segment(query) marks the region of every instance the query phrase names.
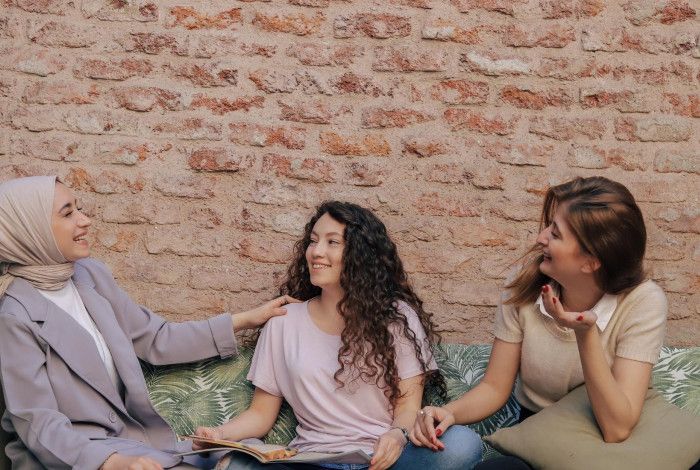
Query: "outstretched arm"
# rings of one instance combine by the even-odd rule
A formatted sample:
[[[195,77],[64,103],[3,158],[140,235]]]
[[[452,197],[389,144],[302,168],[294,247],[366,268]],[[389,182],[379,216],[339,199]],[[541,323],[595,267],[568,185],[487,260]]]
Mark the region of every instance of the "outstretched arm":
[[[520,362],[521,343],[510,343],[495,338],[485,376],[479,384],[459,398],[442,407],[425,407],[415,421],[410,434],[412,442],[418,446],[423,446],[439,451],[441,444],[437,438],[453,424],[465,424],[477,422],[491,415],[503,406],[508,399],[514,385]]]
[[[195,435],[208,438],[236,441],[253,437],[258,438],[262,437],[272,429],[280,410],[283,398],[276,396],[256,387],[251,404],[248,409],[228,422],[218,427],[200,427],[195,431]],[[195,440],[193,446],[194,450],[207,447]]]

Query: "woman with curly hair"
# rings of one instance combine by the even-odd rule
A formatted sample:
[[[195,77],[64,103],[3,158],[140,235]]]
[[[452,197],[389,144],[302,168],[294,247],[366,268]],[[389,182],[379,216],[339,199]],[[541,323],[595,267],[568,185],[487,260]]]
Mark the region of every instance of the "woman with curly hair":
[[[437,441],[443,452],[435,452],[409,443],[407,432],[421,406],[425,381],[445,387],[432,354],[439,339],[430,315],[424,310],[420,298],[413,292],[396,249],[383,224],[372,212],[354,204],[334,201],[321,204],[305,228],[303,236],[296,245],[294,258],[281,291],[305,302],[287,306],[288,316],[270,320],[261,333],[248,377],[256,387],[250,408],[227,423],[215,428],[199,428],[196,433],[203,437],[234,440],[263,436],[272,428],[284,398],[290,404],[298,421],[297,436],[289,445],[302,451],[337,452],[360,449],[372,455],[370,470],[427,468],[454,469],[470,468],[481,459],[481,442],[478,435],[466,427],[454,426]],[[263,468],[255,460],[246,456],[234,456],[229,468]],[[360,469],[368,466],[355,464],[324,464],[319,467],[342,469]],[[298,465],[280,465],[276,468],[298,468]]]

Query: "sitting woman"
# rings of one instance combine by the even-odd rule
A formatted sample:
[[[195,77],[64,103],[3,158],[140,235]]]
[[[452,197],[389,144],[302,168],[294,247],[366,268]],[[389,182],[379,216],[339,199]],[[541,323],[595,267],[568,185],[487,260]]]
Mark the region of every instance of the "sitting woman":
[[[0,183],[0,379],[6,405],[1,426],[12,438],[5,450],[13,469],[68,468],[83,470],[193,468],[173,453],[191,450],[191,442],[178,442],[174,433],[152,406],[138,359],[155,364],[167,364],[196,361],[215,356],[226,357],[236,353],[234,330],[259,326],[272,316],[285,313],[282,305],[290,298],[280,297],[258,308],[237,315],[223,314],[207,320],[178,323],[170,323],[134,303],[116,283],[105,265],[88,257],[90,252],[87,236],[91,222],[70,190],[53,177],[28,177]],[[199,466],[207,463],[192,460]]]
[[[413,426],[411,437],[416,444],[436,449],[434,438],[455,423],[474,423],[491,415],[507,401],[519,371],[520,379],[514,394],[522,407],[521,420],[558,401],[573,389],[584,383],[596,421],[606,442],[621,442],[629,436],[639,419],[649,385],[653,364],[657,361],[665,334],[667,303],[664,293],[654,282],[645,279],[643,264],[646,242],[646,231],[641,211],[626,186],[602,177],[577,178],[549,189],[545,196],[540,233],[521,270],[508,286],[496,314],[494,344],[484,379],[465,395],[443,407],[425,407]],[[529,468],[525,462],[515,457],[504,457],[483,462],[476,468]]]
[[[370,469],[470,469],[481,457],[481,442],[478,435],[466,427],[453,427],[443,437],[445,452],[437,454],[408,443],[407,432],[420,408],[426,379],[444,384],[431,352],[438,339],[430,315],[423,310],[422,302],[411,288],[396,249],[381,221],[368,210],[350,203],[328,202],[320,206],[305,228],[303,238],[296,244],[295,255],[282,292],[306,301],[288,306],[288,316],[270,320],[263,330],[257,345],[248,377],[256,387],[250,408],[227,423],[215,428],[198,428],[197,436],[234,440],[263,436],[272,428],[284,398],[290,404],[298,421],[297,436],[289,445],[303,451],[336,452],[360,449],[372,455]],[[264,468],[246,455],[233,457],[229,468]],[[366,468],[366,465],[324,464],[326,468]],[[294,465],[278,465],[274,468],[298,468]]]

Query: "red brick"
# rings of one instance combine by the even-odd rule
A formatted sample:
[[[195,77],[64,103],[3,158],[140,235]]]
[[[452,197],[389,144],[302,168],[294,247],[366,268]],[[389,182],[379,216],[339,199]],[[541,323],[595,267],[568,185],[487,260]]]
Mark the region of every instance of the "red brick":
[[[605,9],[605,0],[540,0],[540,8],[542,9],[544,18],[549,19],[578,18],[586,18],[595,17]]]
[[[532,64],[528,58],[498,56],[491,52],[479,52],[473,51],[460,55],[460,65],[466,70],[470,72],[479,73],[489,76],[516,75],[528,75],[532,73]]]
[[[308,16],[301,13],[297,14],[277,15],[269,15],[258,12],[252,21],[253,25],[265,31],[272,32],[277,32],[294,34],[300,36],[305,36],[318,33],[325,20],[325,16],[318,11],[314,16]]]
[[[321,150],[325,153],[333,155],[366,156],[372,155],[381,156],[388,156],[391,152],[390,146],[386,139],[380,134],[362,134],[342,135],[335,132],[320,132],[320,142]]]
[[[89,86],[63,81],[50,82],[40,81],[27,86],[24,91],[22,99],[25,103],[42,104],[90,104],[95,103],[99,95],[96,85]]]
[[[630,0],[622,5],[627,17],[628,21],[637,26],[644,25],[654,22],[659,22],[663,24],[671,24],[692,19],[696,17],[696,11],[689,6],[688,2],[680,0]]]
[[[499,96],[502,101],[518,108],[540,110],[546,107],[569,107],[573,101],[572,97],[563,89],[537,91],[508,85],[501,89]]]
[[[523,6],[526,2],[526,0],[450,0],[450,3],[456,7],[460,13],[472,13],[474,9],[481,9],[513,16],[515,12],[515,7]]]
[[[437,249],[434,248],[434,243],[429,247],[424,243],[407,245],[401,252],[402,261],[408,273],[441,274],[449,274],[457,271],[459,266],[467,256],[463,253],[461,253],[452,246],[441,246]]]
[[[137,52],[154,55],[159,54],[164,51],[169,51],[178,55],[186,55],[186,45],[179,42],[175,36],[168,34],[146,33],[130,33],[127,37],[123,38],[120,42],[123,48],[128,52]]]
[[[267,126],[244,123],[230,123],[229,127],[231,131],[230,138],[231,141],[238,144],[263,147],[272,146],[282,146],[288,149],[293,149],[300,150],[305,148],[306,132],[305,128],[297,127]]]
[[[684,152],[661,149],[656,152],[654,163],[654,170],[660,173],[678,173],[683,172],[700,174],[700,154],[696,151],[688,151]]]
[[[615,137],[619,140],[627,141],[658,142],[677,142],[689,140],[692,134],[692,126],[686,119],[669,116],[657,116],[655,117],[641,118],[637,119],[631,118],[619,118],[615,120]]]
[[[149,254],[172,254],[180,256],[203,257],[217,257],[221,256],[223,248],[223,243],[221,235],[217,231],[211,230],[201,230],[195,231],[190,228],[178,226],[170,227],[153,226],[146,229],[146,249]]]
[[[435,117],[427,113],[412,109],[404,108],[371,107],[362,111],[362,127],[367,128],[392,128],[397,127],[401,128],[412,125],[426,122],[434,120]]]
[[[460,27],[453,21],[437,17],[426,21],[421,31],[421,38],[426,39],[444,41],[448,41],[465,44],[477,44],[481,42],[481,38],[480,34],[485,27],[480,26],[467,29]]]
[[[295,179],[308,180],[316,183],[331,182],[336,182],[335,172],[331,164],[324,160],[313,158],[293,158],[285,156],[273,154],[269,154],[263,157],[262,170],[263,173],[270,173],[274,174],[278,177],[282,176]]]
[[[332,108],[323,100],[307,100],[277,101],[280,108],[280,119],[287,121],[299,122],[317,124],[327,124],[331,123],[333,119],[343,113],[349,112],[348,108]]]
[[[25,128],[30,131],[35,132],[42,132],[56,129],[61,127],[60,115],[53,113],[47,113],[45,108],[41,107],[16,107],[6,114],[2,110],[3,117],[3,121],[7,120],[10,124],[12,128],[17,129]]]
[[[347,66],[353,64],[356,58],[361,57],[364,53],[364,49],[360,46],[353,45],[349,46],[344,45],[338,46],[308,42],[290,45],[286,51],[286,55],[297,59],[302,65],[317,66],[330,66],[334,65]]]
[[[659,66],[642,68],[628,65],[615,65],[601,64],[594,61],[585,69],[579,73],[580,77],[585,77],[606,78],[610,77],[616,80],[624,80],[629,78],[638,83],[650,85],[663,85],[668,84],[669,80],[676,79],[686,83],[693,83],[695,79],[693,69],[679,60],[668,64]]]
[[[138,177],[132,180],[122,177],[115,172],[111,171],[104,171],[96,176],[90,174],[84,168],[78,167],[72,167],[64,180],[71,188],[84,191],[90,191],[102,194],[109,194],[122,193],[126,191],[139,192],[143,189],[145,182]]]
[[[209,110],[216,115],[224,115],[231,112],[242,110],[248,112],[252,108],[257,108],[262,109],[264,105],[264,96],[259,96],[241,97],[233,99],[223,98],[216,98],[197,93],[193,98],[190,107],[194,109],[204,108]]]
[[[555,156],[555,150],[553,146],[540,144],[525,144],[503,145],[492,145],[485,147],[485,152],[488,157],[500,163],[516,166],[537,166],[546,167],[552,162]]]
[[[650,181],[649,179],[641,181],[637,179],[626,184],[638,202],[665,203],[677,203],[687,201],[686,186],[682,184],[676,184],[669,178],[666,184],[659,184],[657,180]]]
[[[222,139],[222,127],[220,123],[211,121],[207,121],[201,118],[186,118],[173,121],[171,120],[158,122],[150,126],[152,132],[157,135],[168,135],[187,140],[212,140],[217,141]]]
[[[415,8],[428,9],[432,9],[432,0],[389,0],[389,3],[397,5],[407,6]]]
[[[187,162],[190,168],[198,171],[217,172],[225,171],[226,172],[235,172],[241,170],[245,163],[241,155],[236,155],[230,148],[218,147],[206,147],[199,148],[191,153],[188,158]]]
[[[586,108],[595,107],[599,108],[608,107],[612,107],[622,112],[650,112],[652,107],[646,96],[632,90],[624,90],[594,88],[592,89],[581,89],[580,94],[580,100],[582,107]]]
[[[454,303],[462,305],[495,307],[500,297],[500,289],[496,281],[488,281],[466,282],[458,280],[448,280],[442,282],[441,289],[442,295],[442,299],[449,303]]]
[[[186,63],[173,68],[173,72],[174,76],[184,78],[196,86],[205,87],[218,87],[235,86],[239,83],[237,79],[238,75],[237,65],[232,62],[216,61],[205,63]]]
[[[556,48],[563,48],[575,41],[576,38],[574,29],[569,26],[554,24],[556,25],[545,25],[535,28],[531,27],[511,25],[507,27],[503,33],[502,41],[505,45],[513,47],[533,47]]]
[[[449,80],[444,80],[434,85],[431,89],[431,95],[434,99],[439,100],[446,104],[456,105],[475,104],[485,103],[488,97],[489,91],[489,87],[487,83],[482,81],[474,81],[463,79],[453,79]]]
[[[349,177],[345,182],[354,186],[367,187],[374,187],[381,186],[385,179],[385,167],[382,165],[367,163],[354,162],[350,164],[349,171],[350,172]]]
[[[677,115],[696,118],[700,117],[700,95],[682,95],[675,93],[664,93],[664,98],[669,105],[672,112]]]
[[[234,8],[211,15],[198,11],[194,8],[185,6],[177,6],[170,9],[168,19],[166,25],[169,27],[181,27],[189,30],[202,29],[224,29],[231,30],[236,25],[242,23],[241,12],[241,8]]]
[[[410,17],[385,14],[360,13],[352,16],[344,16],[336,17],[333,25],[335,38],[351,38],[360,35],[364,35],[373,38],[383,39],[409,36],[411,32]]]
[[[329,6],[331,0],[288,0],[289,4],[300,6],[303,6],[317,8],[325,8]]]
[[[403,149],[402,154],[410,156],[415,156],[420,158],[424,158],[448,154],[451,150],[450,146],[447,140],[442,140],[427,138],[408,138],[403,141]]]
[[[53,21],[48,21],[35,31],[29,34],[29,39],[36,44],[52,47],[82,48],[92,46],[96,41],[96,37],[98,36],[94,30],[87,28],[81,28],[76,25],[70,23],[66,24]]]
[[[591,147],[574,145],[570,150],[567,159],[567,164],[572,167],[591,169],[604,169],[612,166],[616,166],[628,171],[640,170],[642,171],[646,170],[647,166],[642,156],[635,152],[631,152],[627,149],[618,148],[606,149],[594,146]]]
[[[444,118],[454,131],[463,129],[484,134],[508,135],[512,133],[517,119],[484,114],[466,109],[447,109],[444,113]]]
[[[549,118],[547,119],[536,117],[530,121],[529,132],[534,134],[543,136],[558,140],[569,140],[582,137],[593,140],[597,140],[601,139],[605,131],[605,127],[604,123],[597,119],[587,118]]]
[[[111,1],[107,2],[103,0],[84,0],[81,4],[81,9],[84,16],[88,18],[95,18],[104,21],[135,22],[154,22],[158,20],[159,13],[157,3],[138,1],[137,2],[121,0]]]
[[[255,85],[258,89],[267,93],[292,93],[299,85],[298,75],[294,74],[290,74],[276,70],[270,71],[267,69],[257,69],[249,73],[248,77]]]
[[[146,112],[157,108],[174,111],[183,109],[182,99],[180,93],[173,91],[155,87],[147,87],[131,86],[127,87],[116,88],[112,90],[112,95],[118,107],[133,111]]]
[[[463,217],[478,217],[481,213],[479,209],[471,202],[467,201],[463,198],[456,198],[442,196],[435,192],[431,193],[424,193],[415,201],[415,206],[419,213],[425,215]]]
[[[347,72],[337,77],[331,78],[328,83],[333,92],[340,94],[353,94],[366,95],[376,97],[387,95],[389,92],[373,81],[371,77],[357,75],[353,72]]]
[[[130,252],[135,248],[135,244],[138,239],[138,234],[131,230],[118,228],[113,229],[105,227],[96,230],[96,237],[99,245],[111,251],[122,253],[126,252]]]
[[[193,288],[205,290],[209,289],[233,292],[249,291],[258,292],[263,291],[263,286],[259,286],[250,281],[263,273],[266,278],[271,279],[274,271],[272,268],[268,268],[257,263],[253,264],[246,264],[242,262],[234,266],[217,264],[215,265],[196,265],[192,267],[188,279],[188,285]]]
[[[120,113],[96,109],[90,109],[86,110],[70,110],[65,113],[63,120],[67,129],[73,132],[98,135],[107,134],[135,135],[137,131],[138,123],[135,118]]]
[[[164,195],[186,198],[201,199],[211,198],[214,194],[213,185],[214,180],[210,178],[204,178],[197,176],[163,176],[155,180],[154,188]]]
[[[465,184],[472,180],[474,176],[473,172],[463,164],[455,163],[435,163],[426,168],[425,176],[425,180],[429,182],[433,182],[455,184]]]
[[[183,219],[181,212],[181,204],[176,204],[160,199],[156,200],[148,198],[137,198],[135,201],[125,204],[121,201],[117,203],[107,203],[101,208],[100,213],[101,218],[104,222],[122,224],[139,224],[148,223],[152,225],[173,225],[180,224]]]
[[[150,61],[146,60],[132,59],[113,60],[91,59],[87,59],[79,62],[73,70],[74,74],[77,78],[86,78],[112,80],[122,81],[134,77],[146,77],[153,71],[153,67]]]
[[[700,233],[700,210],[696,205],[695,207],[687,208],[680,211],[674,208],[666,207],[659,213],[655,220],[660,221],[665,228],[672,232],[683,233]]]
[[[29,12],[60,15],[63,16],[68,8],[69,0],[6,0],[5,2],[6,6],[13,6]]]
[[[50,50],[34,50],[27,48],[7,48],[0,49],[0,53],[4,59],[0,63],[0,69],[13,70],[43,77],[61,72],[66,68],[67,58],[62,55]]]
[[[180,267],[176,261],[167,260],[161,259],[156,262],[143,256],[135,259],[130,259],[122,256],[115,264],[109,262],[116,279],[127,280],[139,283],[151,283],[163,285],[173,285],[180,282],[184,278],[189,277],[188,269]]]
[[[396,47],[384,46],[380,46],[375,48],[374,52],[375,56],[372,66],[372,70],[376,71],[399,72],[432,72],[445,71],[447,64],[447,53],[441,49],[421,50],[408,46]]]
[[[44,160],[73,162],[80,161],[78,151],[80,147],[79,141],[68,137],[58,136],[51,136],[53,137],[37,140],[26,138],[18,139],[13,143],[15,147],[12,151],[25,156]]]
[[[483,221],[469,221],[469,223],[460,223],[448,227],[451,241],[456,245],[478,248],[491,247],[497,247],[512,250],[520,246],[519,240],[523,235],[512,230],[507,229],[502,223],[497,227],[495,222]]]
[[[650,235],[645,256],[645,260],[675,261],[679,261],[685,258],[686,245],[684,241],[668,236],[656,235]]]
[[[162,154],[172,149],[172,144],[166,144],[156,145],[150,142],[136,141],[122,142],[107,141],[98,143],[95,150],[95,154],[99,157],[100,161],[105,163],[131,166],[144,161],[150,158],[156,158],[163,160]]]
[[[268,237],[250,237],[242,239],[239,245],[239,255],[245,258],[248,258],[261,263],[286,264],[290,261],[292,254],[291,248],[294,242],[285,239],[281,240],[278,238],[274,240],[263,239]]]

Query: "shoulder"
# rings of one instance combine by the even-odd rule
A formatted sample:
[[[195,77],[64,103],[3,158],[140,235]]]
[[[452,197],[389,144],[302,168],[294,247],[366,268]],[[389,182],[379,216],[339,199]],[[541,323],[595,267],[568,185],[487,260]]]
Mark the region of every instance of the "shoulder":
[[[308,310],[308,302],[301,302],[297,303],[291,303],[284,306],[288,312],[284,315],[278,316],[270,318],[264,326],[263,331],[277,332],[288,331],[294,328],[298,328],[301,321]]]
[[[114,279],[110,269],[102,262],[93,258],[85,258],[79,260],[74,263],[75,273],[75,278],[80,281],[88,277],[94,280],[107,278],[110,279]]]
[[[662,288],[652,280],[646,280],[624,295],[621,304],[633,305],[646,304],[656,304],[666,306],[667,302],[666,296]]]
[[[0,299],[0,317],[4,319],[11,317],[21,320],[29,320],[29,313],[24,303],[15,297],[7,295],[3,295]]]

